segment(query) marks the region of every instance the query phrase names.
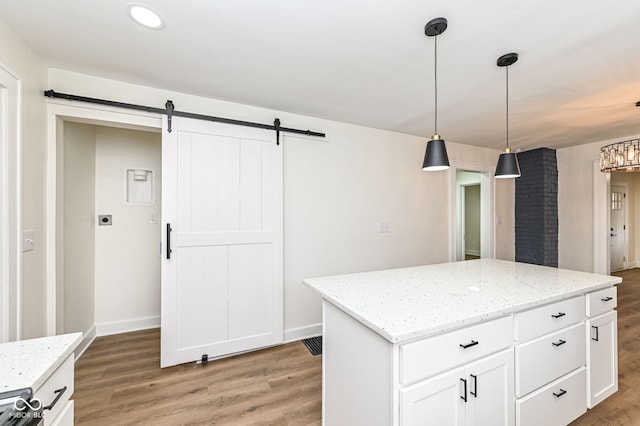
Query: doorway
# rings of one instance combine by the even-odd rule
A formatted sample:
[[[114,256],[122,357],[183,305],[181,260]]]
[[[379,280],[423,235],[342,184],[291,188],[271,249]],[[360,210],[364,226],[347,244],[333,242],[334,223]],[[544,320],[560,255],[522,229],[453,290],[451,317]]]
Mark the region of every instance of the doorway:
[[[140,323],[155,318],[155,326],[159,325],[159,292],[160,178],[161,156],[160,133],[65,121],[60,157],[62,165],[59,175],[58,209],[60,213],[59,234],[63,236],[58,259],[57,320],[56,332],[60,334],[74,332],[94,333],[99,336],[144,328]],[[140,195],[145,199],[131,198]]]
[[[611,271],[617,271],[627,269],[627,227],[626,223],[627,213],[627,184],[620,184],[612,182],[611,186],[610,197],[610,267]]]
[[[481,257],[481,174],[478,172],[462,170],[456,170],[457,218],[457,244],[456,261],[477,259]]]

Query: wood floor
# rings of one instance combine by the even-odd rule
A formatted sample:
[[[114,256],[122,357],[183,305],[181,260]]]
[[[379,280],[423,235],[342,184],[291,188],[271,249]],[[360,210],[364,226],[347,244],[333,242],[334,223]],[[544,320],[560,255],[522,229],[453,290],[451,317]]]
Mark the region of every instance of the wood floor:
[[[302,343],[298,342],[211,362],[207,365],[186,364],[164,369],[159,369],[159,329],[97,338],[75,365],[75,425],[109,426],[132,425],[300,425],[321,425],[321,378],[322,356],[313,357]]]
[[[312,357],[302,343],[298,342],[212,362],[207,365],[186,364],[166,369],[159,369],[159,330],[152,330],[98,338],[76,364],[75,401],[76,425],[229,425],[275,425],[300,426],[321,424],[321,356]],[[640,425],[640,268],[615,274],[625,279],[618,289],[619,335],[619,391],[573,423],[572,426],[602,425]]]

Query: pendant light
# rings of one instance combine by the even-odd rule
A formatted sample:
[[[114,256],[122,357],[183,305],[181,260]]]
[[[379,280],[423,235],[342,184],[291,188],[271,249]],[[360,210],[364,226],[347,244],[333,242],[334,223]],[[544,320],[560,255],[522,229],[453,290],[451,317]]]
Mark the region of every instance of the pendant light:
[[[518,59],[518,53],[509,53],[504,55],[503,55],[497,59],[497,66],[505,68],[506,72],[506,148],[504,152],[500,154],[495,174],[495,178],[515,178],[521,176],[518,160],[516,154],[509,147],[509,85],[508,74],[509,66],[515,63]]]
[[[435,104],[434,121],[434,134],[431,139],[427,144],[422,170],[427,171],[435,171],[446,170],[450,166],[446,149],[445,142],[438,133],[437,128],[437,36],[443,33],[447,27],[447,19],[441,17],[430,20],[425,26],[425,36],[434,37],[434,84],[435,88],[434,93]]]

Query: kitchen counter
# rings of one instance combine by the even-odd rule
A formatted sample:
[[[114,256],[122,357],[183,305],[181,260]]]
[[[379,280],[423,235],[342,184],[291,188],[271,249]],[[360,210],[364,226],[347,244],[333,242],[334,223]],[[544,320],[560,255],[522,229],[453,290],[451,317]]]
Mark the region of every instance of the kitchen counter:
[[[30,388],[35,392],[61,365],[73,352],[82,340],[82,333],[73,333],[63,335],[24,340],[0,344],[0,394],[7,391],[24,388]]]
[[[490,259],[468,261],[307,279],[303,282],[316,291],[324,298],[392,343],[397,343],[437,334],[467,325],[496,318],[538,306],[611,286],[621,282],[622,278],[513,262]]]

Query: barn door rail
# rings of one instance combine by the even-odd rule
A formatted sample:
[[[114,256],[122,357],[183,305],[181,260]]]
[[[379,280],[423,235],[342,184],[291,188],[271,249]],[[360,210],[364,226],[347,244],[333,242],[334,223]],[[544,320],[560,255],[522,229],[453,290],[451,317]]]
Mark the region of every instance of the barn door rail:
[[[317,137],[326,137],[325,133],[285,127],[281,127],[279,118],[275,118],[273,124],[266,124],[226,118],[194,113],[180,111],[176,111],[174,103],[169,99],[165,104],[165,108],[160,108],[89,97],[56,92],[53,90],[45,90],[44,96],[50,98],[55,98],[109,106],[147,112],[167,115],[168,119],[167,131],[172,132],[172,118],[174,116],[241,126],[271,130],[276,131],[276,141],[279,146],[279,137],[281,132],[287,133],[300,134]]]

